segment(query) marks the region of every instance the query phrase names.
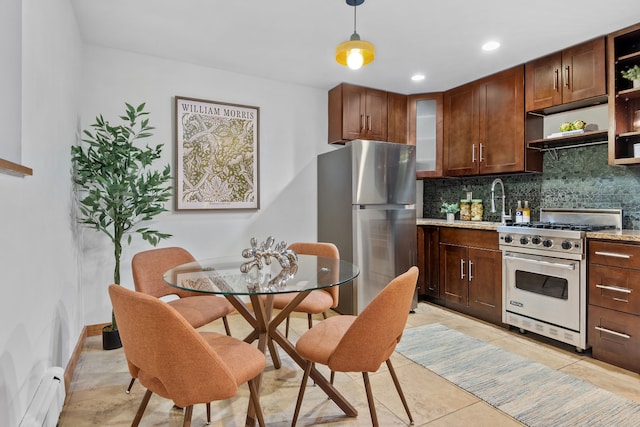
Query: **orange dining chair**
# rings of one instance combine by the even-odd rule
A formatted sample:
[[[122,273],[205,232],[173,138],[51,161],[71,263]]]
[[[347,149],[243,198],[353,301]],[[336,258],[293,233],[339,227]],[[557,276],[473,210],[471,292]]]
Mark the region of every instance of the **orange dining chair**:
[[[372,393],[368,373],[377,371],[382,363],[386,361],[387,366],[411,424],[413,419],[394,369],[391,363],[390,358],[402,336],[411,306],[418,275],[418,268],[414,266],[390,282],[364,309],[358,316],[346,315],[332,317],[322,321],[302,335],[296,344],[296,349],[300,356],[307,360],[293,418],[292,427],[296,424],[310,371],[315,362],[327,366],[334,372],[362,372],[371,418],[374,426],[379,426]]]
[[[339,301],[339,286],[333,286],[333,287],[311,291],[299,304],[293,311],[296,312],[307,313],[308,323],[309,330],[312,326],[312,315],[321,313],[326,320],[328,310],[337,306]],[[321,242],[297,242],[289,245],[287,248],[292,250],[297,254],[301,254],[312,255],[336,259],[339,259],[339,250],[334,244]],[[284,293],[273,295],[273,308],[282,309],[298,294],[292,293]],[[286,318],[285,335],[288,338],[290,320],[290,316]]]
[[[118,285],[109,285],[109,292],[115,316],[117,321],[125,355],[129,368],[147,390],[132,423],[132,427],[138,426],[151,396],[154,392],[162,397],[173,400],[175,405],[184,408],[184,427],[190,426],[194,404],[207,403],[207,419],[210,415],[210,402],[228,399],[236,395],[239,386],[247,382],[250,390],[250,396],[260,427],[265,425],[259,401],[258,388],[255,380],[265,368],[266,359],[263,353],[249,344],[235,338],[212,332],[198,332],[171,306],[151,296],[130,290]]]
[[[194,262],[195,258],[185,249],[177,247],[168,247],[148,250],[135,254],[132,260],[132,271],[135,290],[157,298],[164,297],[168,295],[176,295],[180,297],[167,303],[177,310],[194,328],[198,328],[216,320],[222,318],[227,336],[231,335],[226,315],[234,311],[234,308],[226,298],[213,295],[209,295],[172,288],[163,281],[163,274],[168,270],[184,263]],[[128,394],[136,380],[134,375],[126,391]]]

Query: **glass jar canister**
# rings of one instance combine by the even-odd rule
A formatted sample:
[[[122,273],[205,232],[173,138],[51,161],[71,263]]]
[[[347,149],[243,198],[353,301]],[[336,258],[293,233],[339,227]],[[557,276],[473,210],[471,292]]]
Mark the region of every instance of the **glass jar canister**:
[[[471,200],[466,199],[462,199],[460,202],[460,220],[471,220]]]
[[[483,217],[483,207],[482,200],[480,199],[473,199],[471,202],[470,212],[472,221],[482,221]]]

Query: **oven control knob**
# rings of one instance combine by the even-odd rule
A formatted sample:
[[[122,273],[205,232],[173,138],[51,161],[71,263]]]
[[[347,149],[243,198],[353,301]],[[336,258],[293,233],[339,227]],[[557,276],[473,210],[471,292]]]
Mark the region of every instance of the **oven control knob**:
[[[545,239],[542,243],[544,247],[550,248],[553,244],[552,240],[548,239]]]
[[[536,245],[538,245],[540,244],[542,240],[540,236],[534,236],[533,238],[532,236],[531,242]]]
[[[504,237],[505,244],[506,243],[512,243],[513,239],[512,236],[508,235]]]
[[[529,243],[529,241],[528,237],[521,237],[520,239],[520,243],[523,245],[525,245]]]
[[[561,245],[563,249],[568,250],[572,248],[572,243],[569,241],[563,241]]]

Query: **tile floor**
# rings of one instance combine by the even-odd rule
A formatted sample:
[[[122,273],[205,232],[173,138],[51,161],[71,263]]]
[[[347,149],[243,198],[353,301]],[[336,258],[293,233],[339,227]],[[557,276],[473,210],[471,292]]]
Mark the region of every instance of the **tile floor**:
[[[575,352],[573,348],[484,323],[437,306],[421,302],[415,312],[409,316],[407,328],[432,323],[439,323],[587,381],[624,397],[640,402],[640,375],[620,369]],[[130,395],[123,393],[130,380],[122,350],[105,351],[101,349],[101,337],[89,337],[81,355],[59,422],[59,427],[108,426],[129,426],[144,393],[143,387],[136,383]],[[414,417],[416,426],[517,426],[522,424],[424,368],[395,353],[392,359]],[[359,411],[358,417],[349,418],[318,389],[310,386],[306,392],[298,425],[349,426],[367,426],[371,425],[361,374],[336,374],[336,386]],[[277,371],[268,363],[263,379],[261,398],[266,424],[271,427],[288,426],[294,409],[302,372],[282,351],[283,366]],[[400,426],[409,424],[384,363],[380,371],[370,376],[380,424],[384,426]],[[239,426],[244,424],[248,400],[248,388],[245,384],[233,400],[212,403],[212,426]],[[182,426],[182,410],[173,408],[171,402],[153,395],[141,423],[142,426]],[[229,317],[232,335],[243,338],[249,331],[249,327],[238,314]],[[292,320],[290,338],[295,341],[306,329],[306,317],[296,315]],[[194,407],[192,426],[205,425],[205,405],[198,405]],[[222,323],[218,321],[202,328],[223,333]]]

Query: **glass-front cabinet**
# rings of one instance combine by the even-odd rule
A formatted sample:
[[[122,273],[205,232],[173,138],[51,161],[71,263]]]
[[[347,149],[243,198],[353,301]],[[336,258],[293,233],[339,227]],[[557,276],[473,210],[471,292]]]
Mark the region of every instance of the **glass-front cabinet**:
[[[418,179],[437,177],[442,177],[443,129],[443,93],[413,94],[408,97],[408,112],[409,124],[408,143],[416,146],[416,174]]]

